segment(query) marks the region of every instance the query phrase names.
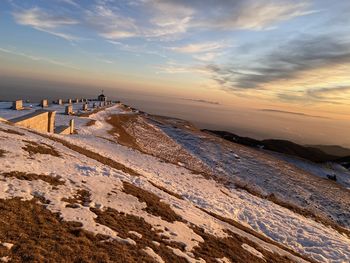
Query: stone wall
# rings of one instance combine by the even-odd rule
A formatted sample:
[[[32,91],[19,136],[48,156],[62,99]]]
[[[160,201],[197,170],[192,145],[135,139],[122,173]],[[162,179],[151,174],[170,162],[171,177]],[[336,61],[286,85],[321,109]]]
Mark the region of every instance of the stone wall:
[[[66,115],[70,115],[73,114],[73,106],[71,105],[67,105],[65,108],[65,113]]]
[[[54,132],[55,117],[56,113],[55,111],[38,110],[34,112],[14,119],[8,120],[11,122],[16,124],[17,125],[32,129],[37,131],[44,132]]]

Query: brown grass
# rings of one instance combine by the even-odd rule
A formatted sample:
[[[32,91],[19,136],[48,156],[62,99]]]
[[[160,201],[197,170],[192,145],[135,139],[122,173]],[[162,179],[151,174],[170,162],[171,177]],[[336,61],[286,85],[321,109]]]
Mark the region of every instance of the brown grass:
[[[7,152],[7,151],[0,149],[0,158],[3,157],[5,157],[5,155]]]
[[[204,230],[197,227],[192,227],[193,230],[204,239],[204,242],[199,244],[193,251],[194,255],[199,258],[203,258],[207,263],[217,263],[217,258],[221,258],[226,257],[232,262],[257,263],[267,263],[265,262],[274,263],[285,263],[294,262],[294,261],[285,257],[265,250],[254,243],[248,239],[235,234],[229,231],[229,237],[223,238],[219,238],[211,235],[204,232]],[[249,245],[257,250],[263,254],[266,261],[253,255],[241,246],[245,243]]]
[[[57,176],[55,177],[48,175],[42,175],[31,173],[27,173],[15,171],[10,172],[0,173],[0,175],[6,178],[16,178],[20,180],[34,181],[35,180],[41,180],[45,182],[51,184],[49,185],[56,186],[63,185],[65,184],[64,181],[61,181],[61,177]]]
[[[0,131],[10,134],[21,135],[19,136],[23,136],[26,134],[10,129],[6,129],[0,128]]]
[[[180,195],[167,189],[164,187],[158,185],[151,181],[147,181],[155,187],[164,192],[175,197],[179,199],[184,200],[184,198]]]
[[[88,191],[84,189],[79,189],[76,193],[73,198],[62,198],[61,200],[68,203],[66,206],[67,207],[76,208],[78,203],[79,204],[84,206],[88,206],[89,203],[91,203],[91,193]]]
[[[127,182],[123,182],[123,191],[126,193],[134,196],[137,197],[140,202],[144,202],[148,205],[147,206],[144,210],[153,215],[158,216],[165,220],[169,222],[180,221],[184,221],[181,216],[177,215],[170,207],[169,205],[165,203],[160,201],[160,198],[156,195]]]
[[[127,262],[153,262],[155,261],[144,252],[139,250],[134,246],[129,246],[115,241],[107,242],[102,242],[100,234],[96,236],[80,228],[82,224],[75,222],[66,222],[61,220],[58,215],[53,213],[46,209],[35,200],[29,201],[22,201],[18,198],[9,200],[0,200],[0,241],[14,244],[11,250],[0,249],[0,257],[7,256],[11,257],[11,262],[68,262],[76,263],[85,262],[118,262],[122,263]]]
[[[142,218],[137,216],[123,213],[120,213],[112,208],[108,208],[107,210],[103,211],[96,209],[90,208],[97,216],[95,220],[97,223],[102,224],[116,231],[120,237],[125,238],[131,238],[135,240],[137,244],[137,249],[140,250],[146,247],[150,247],[166,262],[177,262],[184,263],[188,262],[184,259],[175,255],[167,246],[169,245],[173,247],[179,248],[179,245],[173,242],[169,242],[165,237],[158,235],[159,231],[155,231],[153,227]],[[137,238],[133,235],[128,232],[131,231],[135,231],[142,235],[142,238]],[[152,241],[156,241],[160,244],[159,246],[155,245]]]
[[[23,141],[26,143],[26,146],[21,148],[26,151],[31,155],[38,154],[44,154],[51,155],[55,157],[59,157],[61,156],[58,151],[57,151],[51,146],[47,144],[42,144],[44,143],[39,144],[35,142],[26,140]]]
[[[91,120],[89,121],[84,125],[88,127],[95,125],[96,121],[97,120]]]

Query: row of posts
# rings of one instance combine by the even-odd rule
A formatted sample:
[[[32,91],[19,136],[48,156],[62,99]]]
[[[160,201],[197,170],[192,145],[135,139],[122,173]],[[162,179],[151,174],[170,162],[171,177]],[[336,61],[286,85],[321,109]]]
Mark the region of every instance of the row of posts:
[[[23,108],[23,101],[21,100],[15,100],[12,105],[12,109],[17,110],[22,110]],[[94,102],[93,104],[93,108],[102,107],[107,106],[112,104],[112,102],[110,101],[101,101],[99,102]],[[74,102],[75,103],[83,102],[82,110],[85,111],[89,110],[88,109],[88,100],[86,99],[75,99]],[[72,114],[73,114],[73,107],[72,105],[68,105],[67,107],[66,105],[65,113],[69,115]],[[41,107],[45,108],[49,106],[48,101],[47,99],[43,99],[40,104]],[[61,105],[63,104],[63,100],[62,99],[58,99],[56,102],[56,104]],[[67,102],[68,104],[72,104],[72,99],[68,99]]]

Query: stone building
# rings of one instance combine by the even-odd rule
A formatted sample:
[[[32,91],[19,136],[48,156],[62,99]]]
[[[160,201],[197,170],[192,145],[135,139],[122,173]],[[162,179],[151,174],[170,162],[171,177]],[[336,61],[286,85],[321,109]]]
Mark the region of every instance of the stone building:
[[[99,95],[97,100],[101,102],[103,102],[107,101],[107,98],[104,94],[102,89],[102,93]]]

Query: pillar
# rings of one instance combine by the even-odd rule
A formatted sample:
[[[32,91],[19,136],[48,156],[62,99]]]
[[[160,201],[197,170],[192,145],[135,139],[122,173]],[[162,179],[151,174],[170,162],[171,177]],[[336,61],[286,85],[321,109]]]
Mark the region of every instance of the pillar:
[[[41,101],[41,105],[44,109],[44,107],[48,107],[48,100],[46,99],[44,99]]]
[[[66,115],[70,115],[73,114],[73,106],[71,105],[67,105],[65,108],[65,113]]]
[[[69,124],[70,128],[70,134],[73,134],[74,132],[74,119],[71,119]]]
[[[23,101],[21,100],[17,100],[15,101],[14,101],[12,105],[12,109],[17,110],[21,110],[23,107]]]

